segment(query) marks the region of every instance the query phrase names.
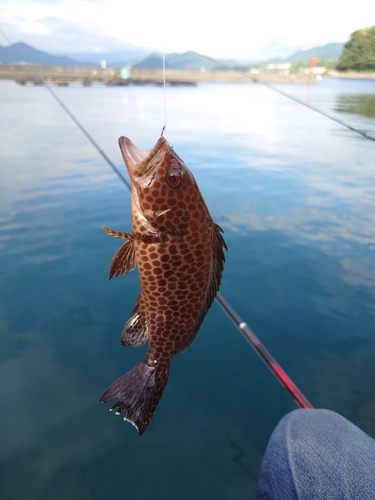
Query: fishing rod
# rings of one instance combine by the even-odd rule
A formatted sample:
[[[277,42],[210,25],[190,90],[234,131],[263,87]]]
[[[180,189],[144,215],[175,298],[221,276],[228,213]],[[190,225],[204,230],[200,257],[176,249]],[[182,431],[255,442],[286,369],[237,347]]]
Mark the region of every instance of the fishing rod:
[[[297,386],[276,361],[274,358],[252,331],[245,322],[243,322],[239,315],[224,297],[218,291],[216,298],[217,302],[233,321],[241,333],[246,339],[265,363],[274,375],[279,381],[288,391],[300,407],[306,409],[314,407],[312,405]],[[73,114],[58,97],[57,101],[79,127],[90,141],[95,146],[106,161],[113,169],[113,164],[103,152],[78,120]],[[131,186],[115,166],[114,170],[130,191]],[[51,91],[51,95],[56,98],[56,94]],[[166,129],[164,125],[162,132]]]
[[[279,381],[288,391],[292,396],[300,407],[306,409],[313,408],[312,405],[293,381],[287,374],[246,323],[242,319],[220,292],[218,292],[216,296],[216,300],[234,323],[245,338]]]
[[[242,334],[278,380],[288,391],[299,406],[305,409],[313,408],[312,405],[297,386],[276,361],[275,359],[251,330],[225,298],[218,292],[216,296],[216,300],[220,306],[232,320]],[[56,101],[68,115],[113,170],[127,187],[131,190],[130,184],[105,153],[102,149],[76,117],[65,104],[37,72],[36,73],[41,80],[43,85],[50,93]],[[1,29],[0,31],[11,46],[9,40],[5,35]],[[164,133],[166,122],[161,132]]]

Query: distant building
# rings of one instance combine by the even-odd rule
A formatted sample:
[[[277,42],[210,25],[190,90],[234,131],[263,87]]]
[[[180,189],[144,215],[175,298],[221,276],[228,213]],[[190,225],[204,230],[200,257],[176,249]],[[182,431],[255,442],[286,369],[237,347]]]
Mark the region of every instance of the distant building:
[[[313,75],[320,75],[324,74],[327,70],[327,68],[322,66],[317,66],[313,68],[312,69],[311,71]],[[310,69],[306,69],[305,71],[305,75],[309,75],[310,73]]]
[[[279,63],[275,64],[269,64],[267,67],[268,70],[276,70],[274,69],[281,70],[289,70],[291,66],[291,63]]]

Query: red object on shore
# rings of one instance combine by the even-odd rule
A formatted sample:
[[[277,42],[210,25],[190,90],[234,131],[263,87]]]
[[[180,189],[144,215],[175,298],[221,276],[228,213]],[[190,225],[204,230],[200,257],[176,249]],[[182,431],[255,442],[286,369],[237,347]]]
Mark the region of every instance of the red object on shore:
[[[310,65],[309,78],[312,79],[313,77],[313,68],[315,67],[318,60],[318,58],[314,56],[311,58]]]

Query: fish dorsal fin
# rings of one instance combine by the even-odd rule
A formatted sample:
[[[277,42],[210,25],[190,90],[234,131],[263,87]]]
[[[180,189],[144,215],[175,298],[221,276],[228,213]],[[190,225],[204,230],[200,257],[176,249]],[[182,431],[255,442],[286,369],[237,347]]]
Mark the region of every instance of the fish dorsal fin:
[[[116,277],[121,276],[127,273],[132,270],[136,267],[136,263],[134,245],[134,241],[128,241],[121,246],[114,256],[109,270],[109,279]]]
[[[195,325],[191,331],[186,343],[185,348],[186,349],[194,342],[200,330],[208,310],[211,306],[214,299],[217,293],[221,282],[221,278],[224,266],[225,258],[223,250],[224,249],[228,250],[226,244],[221,234],[223,231],[219,226],[213,223],[212,230],[212,257],[213,263],[210,282],[208,286],[206,300],[203,304]]]
[[[143,345],[148,339],[148,330],[146,318],[144,312],[143,314],[141,296],[139,296],[129,319],[125,325],[122,332],[120,343],[121,346],[127,346],[138,347]]]
[[[221,234],[224,231],[217,224],[213,223],[212,234],[212,247],[213,265],[211,279],[208,290],[206,302],[206,311],[209,309],[218,291],[221,282],[221,278],[224,267],[225,257],[223,249],[227,250],[226,244]]]

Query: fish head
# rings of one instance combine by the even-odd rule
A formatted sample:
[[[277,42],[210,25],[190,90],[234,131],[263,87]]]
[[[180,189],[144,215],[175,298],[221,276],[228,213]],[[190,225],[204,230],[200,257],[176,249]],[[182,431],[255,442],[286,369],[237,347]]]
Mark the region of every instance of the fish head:
[[[181,236],[194,215],[194,211],[206,206],[205,205],[197,184],[190,170],[175,152],[164,137],[160,137],[153,149],[147,151],[143,151],[136,147],[128,138],[120,137],[119,142],[120,148],[132,183],[133,199],[142,215],[154,230],[170,233],[176,236]]]

